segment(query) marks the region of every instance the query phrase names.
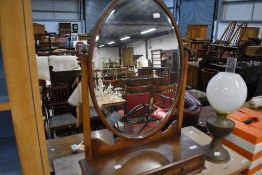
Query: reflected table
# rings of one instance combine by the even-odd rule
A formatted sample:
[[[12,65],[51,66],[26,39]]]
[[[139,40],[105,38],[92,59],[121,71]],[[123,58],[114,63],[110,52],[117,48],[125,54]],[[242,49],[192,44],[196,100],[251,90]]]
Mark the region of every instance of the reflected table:
[[[108,98],[98,97],[97,99],[98,105],[100,108],[106,106],[113,106],[123,104],[127,101],[126,100],[122,98],[118,97]]]

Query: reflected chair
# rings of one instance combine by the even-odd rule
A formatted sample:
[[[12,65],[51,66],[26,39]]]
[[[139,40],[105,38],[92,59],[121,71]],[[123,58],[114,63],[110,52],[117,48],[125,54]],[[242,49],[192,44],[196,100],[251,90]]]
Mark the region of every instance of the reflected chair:
[[[125,90],[125,97],[126,101],[124,115],[124,117],[125,115],[127,120],[131,118],[136,118],[136,116],[134,116],[139,114],[139,112],[135,112],[135,110],[136,106],[139,106],[145,104],[150,104],[150,100],[152,88],[152,85],[148,85],[146,86],[130,87],[126,87]],[[123,116],[123,111],[122,114]],[[140,107],[136,107],[138,108]]]
[[[70,112],[70,107],[67,102],[69,95],[68,86],[65,84],[57,84],[53,85],[47,86],[43,89],[43,94],[44,94],[43,98],[43,102],[47,112],[47,121],[51,138],[54,138],[54,136],[57,131],[66,130],[71,130],[71,129],[76,127],[76,119]]]
[[[127,79],[126,82],[127,87],[134,87],[145,86],[151,84],[153,84],[152,80],[153,81],[152,77],[134,77],[136,78]]]
[[[119,110],[118,113],[122,116],[121,120],[124,124],[124,131],[128,130],[128,128],[137,134],[143,132],[148,128],[150,120],[150,110],[151,112],[150,99],[151,95],[152,85],[147,85],[149,86],[130,87],[126,87],[125,91],[125,95],[126,103],[123,109],[125,110]]]
[[[197,99],[190,94],[191,93],[186,92],[185,94],[184,101],[183,121],[183,127],[190,126],[197,126],[198,121],[202,106],[198,99]],[[169,96],[162,95],[159,97],[162,97],[165,101],[165,105],[164,107],[154,106],[156,111],[152,112],[153,117],[158,118],[156,119],[161,120],[164,118],[168,111],[174,99],[174,95],[173,97]],[[175,116],[175,113],[174,114]]]
[[[155,108],[160,107],[160,108],[168,110],[170,107],[175,96],[175,94],[177,86],[176,84],[171,84],[173,85],[161,86],[155,86],[154,89],[153,101],[153,105]]]

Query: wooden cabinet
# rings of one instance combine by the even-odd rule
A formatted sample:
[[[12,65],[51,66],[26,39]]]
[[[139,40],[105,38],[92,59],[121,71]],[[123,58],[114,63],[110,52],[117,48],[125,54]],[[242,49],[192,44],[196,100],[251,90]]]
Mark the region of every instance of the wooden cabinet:
[[[134,49],[133,47],[129,47],[127,48],[123,48],[122,51],[122,58],[123,66],[125,67],[129,67],[134,65],[134,61],[133,57]]]
[[[190,39],[207,39],[208,25],[201,25],[189,24],[188,26],[187,33],[187,37],[185,38]]]
[[[44,175],[49,174],[49,170],[46,145],[43,124],[40,102],[40,97],[36,66],[32,19],[31,12],[32,12],[30,0],[10,0],[8,1],[0,1],[0,36],[1,44],[0,48],[2,53],[0,55],[0,130],[0,174],[3,175],[7,174]]]
[[[37,34],[44,34],[45,32],[45,25],[36,23],[33,23],[34,34],[36,35]]]
[[[59,23],[59,34],[61,37],[66,36],[70,36],[71,34],[71,23]]]
[[[247,27],[243,37],[242,36],[242,41],[247,41],[249,37],[250,38],[258,38],[259,33],[260,29],[259,27]],[[241,36],[243,32],[244,31],[241,31]]]
[[[191,86],[194,89],[199,89],[200,87],[199,82],[200,70],[199,66],[197,62],[189,62],[188,65],[187,81],[187,85]]]

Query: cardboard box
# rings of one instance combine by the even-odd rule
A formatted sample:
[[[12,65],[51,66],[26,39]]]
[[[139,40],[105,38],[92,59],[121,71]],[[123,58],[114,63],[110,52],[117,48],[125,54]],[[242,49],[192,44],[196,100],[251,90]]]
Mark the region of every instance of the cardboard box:
[[[224,144],[245,157],[251,161],[251,165],[247,172],[244,172],[249,175],[250,174],[261,175],[262,173],[262,113],[260,112],[255,111],[248,108],[243,108],[239,110],[234,112],[228,116],[229,118],[235,122],[235,127],[230,135],[224,139],[223,144]],[[255,117],[256,117],[257,121],[253,121],[253,122],[249,124],[246,124],[242,121]]]

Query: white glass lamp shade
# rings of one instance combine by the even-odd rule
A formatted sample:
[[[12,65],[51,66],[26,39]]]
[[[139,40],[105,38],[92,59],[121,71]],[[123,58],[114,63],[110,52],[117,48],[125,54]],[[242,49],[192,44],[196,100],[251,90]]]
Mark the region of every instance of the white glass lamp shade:
[[[208,101],[215,110],[220,113],[230,113],[241,107],[245,101],[247,96],[247,87],[244,81],[240,75],[238,74],[233,73],[229,72],[221,72],[217,74],[209,81],[206,92]]]

